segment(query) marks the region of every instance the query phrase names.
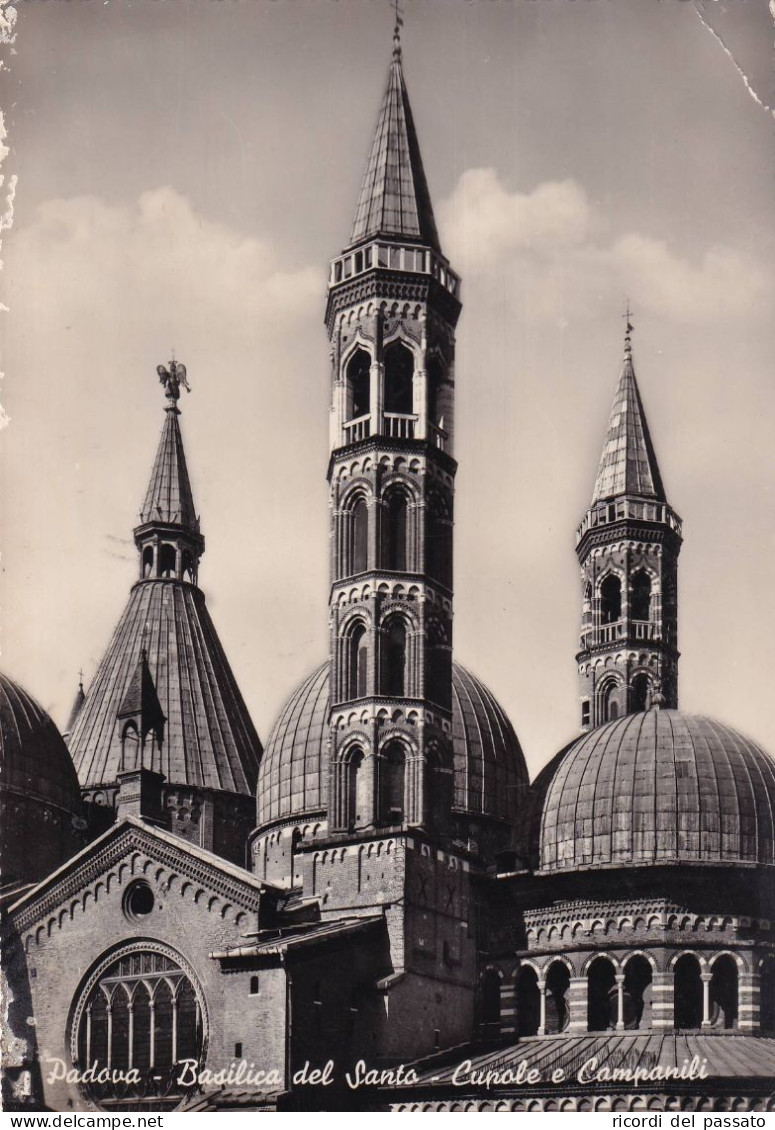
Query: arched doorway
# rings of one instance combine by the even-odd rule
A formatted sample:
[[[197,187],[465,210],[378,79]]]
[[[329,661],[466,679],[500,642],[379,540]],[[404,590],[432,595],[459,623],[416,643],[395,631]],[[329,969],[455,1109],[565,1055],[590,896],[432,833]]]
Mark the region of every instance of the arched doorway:
[[[731,1029],[738,1027],[738,965],[730,954],[723,954],[713,962],[709,993],[710,1001],[710,1014],[709,1018],[712,1028]]]
[[[624,1025],[626,1029],[646,1029],[651,1027],[651,1001],[652,969],[648,960],[641,955],[635,955],[627,961],[624,971]]]
[[[546,1014],[545,1029],[547,1033],[559,1033],[567,1027],[569,1020],[568,997],[570,981],[570,975],[567,967],[564,962],[554,961],[549,967],[546,978]]]
[[[588,1004],[588,1031],[607,1031],[614,1028],[617,1020],[618,1008],[615,970],[611,961],[603,956],[594,959],[589,967],[587,978]]]
[[[518,1035],[522,1037],[535,1036],[538,1031],[540,1020],[540,991],[538,987],[538,979],[535,970],[530,966],[522,966],[519,971],[517,981],[517,1027]]]
[[[694,955],[684,954],[676,961],[674,969],[674,993],[675,1027],[679,1030],[700,1029],[703,1016],[703,992],[700,965],[698,960]]]

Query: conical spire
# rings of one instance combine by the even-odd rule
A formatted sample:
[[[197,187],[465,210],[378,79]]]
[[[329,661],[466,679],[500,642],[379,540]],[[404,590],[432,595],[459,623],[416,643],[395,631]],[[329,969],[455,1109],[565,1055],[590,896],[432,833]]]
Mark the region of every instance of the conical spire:
[[[376,235],[397,236],[425,242],[437,251],[441,250],[412,114],[402,71],[401,49],[397,23],[387,86],[380,110],[375,134],[360,192],[351,239],[352,245]]]
[[[157,370],[161,381],[165,384],[165,395],[167,399],[164,423],[150,480],[140,515],[142,524],[158,522],[177,525],[196,533],[199,528],[186,462],[178,418],[180,414],[177,404],[180,383],[187,387],[185,367],[173,361],[167,369],[160,365]]]
[[[632,326],[628,320],[621,375],[612,406],[604,448],[599,466],[592,499],[593,503],[617,496],[630,495],[655,499],[666,503],[666,498],[634,371],[631,341]]]
[[[66,726],[63,732],[63,736],[66,737],[71,733],[86,697],[83,684],[83,673],[79,671],[79,682],[78,687],[68,719]]]

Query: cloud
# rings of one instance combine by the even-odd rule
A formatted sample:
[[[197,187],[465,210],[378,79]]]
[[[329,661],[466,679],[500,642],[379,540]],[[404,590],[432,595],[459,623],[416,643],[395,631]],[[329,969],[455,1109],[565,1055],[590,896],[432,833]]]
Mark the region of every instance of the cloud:
[[[508,192],[493,168],[468,169],[439,210],[442,230],[456,266],[468,280],[493,287],[527,317],[564,318],[593,315],[600,307],[618,306],[626,294],[639,309],[678,323],[707,323],[765,315],[773,282],[767,269],[729,246],[710,246],[697,264],[679,256],[664,241],[635,232],[613,233],[604,215],[589,202],[584,188],[573,180],[543,182],[530,193]]]

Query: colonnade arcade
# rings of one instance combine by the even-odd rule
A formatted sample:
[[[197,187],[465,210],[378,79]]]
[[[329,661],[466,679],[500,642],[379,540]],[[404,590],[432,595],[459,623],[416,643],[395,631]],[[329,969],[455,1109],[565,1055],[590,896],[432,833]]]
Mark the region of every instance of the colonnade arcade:
[[[489,1038],[513,1034],[517,1037],[636,1030],[775,1032],[775,955],[751,956],[724,950],[713,953],[686,949],[669,952],[643,949],[621,952],[598,952],[542,958],[524,958],[508,970],[491,964],[482,973],[479,986],[479,1034]]]

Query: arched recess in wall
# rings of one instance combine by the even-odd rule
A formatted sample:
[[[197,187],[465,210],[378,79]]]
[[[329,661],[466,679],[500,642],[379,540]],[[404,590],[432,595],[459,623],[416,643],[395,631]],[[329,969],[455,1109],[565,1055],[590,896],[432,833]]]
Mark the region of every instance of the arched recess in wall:
[[[147,546],[143,549],[142,558],[142,574],[143,578],[147,578],[151,576],[153,571],[153,562],[154,554],[152,546]]]
[[[404,697],[407,692],[407,625],[403,616],[396,614],[387,618],[382,628],[382,654],[380,688],[380,694],[392,697]]]
[[[615,623],[621,619],[622,605],[621,580],[614,574],[608,574],[600,584],[600,602],[601,624]]]
[[[342,508],[341,519],[343,525],[341,546],[342,558],[339,573],[341,577],[351,576],[366,571],[368,566],[369,530],[369,512],[367,500],[364,494],[360,490],[348,496]]]
[[[380,776],[380,823],[384,825],[400,825],[406,820],[406,749],[401,741],[392,741],[386,746],[381,755]]]
[[[384,351],[385,394],[384,398],[385,412],[403,415],[413,414],[413,392],[414,358],[413,353],[400,340],[390,344]]]
[[[404,572],[410,570],[410,558],[409,535],[410,530],[409,519],[410,514],[409,499],[405,491],[399,487],[394,487],[387,494],[383,503],[383,529],[382,548],[383,568],[392,571]]]
[[[371,382],[370,376],[371,358],[367,351],[357,347],[347,363],[345,371],[345,388],[346,392],[345,417],[348,421],[362,417],[370,412]]]
[[[760,968],[760,1030],[769,1034],[775,1033],[775,955],[770,955],[763,959]]]
[[[164,543],[160,546],[159,567],[159,576],[166,578],[171,578],[175,577],[176,571],[176,547],[168,543]]]
[[[369,656],[368,645],[368,630],[364,622],[359,619],[354,619],[348,626],[345,638],[346,661],[345,676],[344,699],[348,701],[365,697],[368,693],[368,660]]]
[[[540,1022],[540,994],[537,975],[534,969],[530,966],[521,966],[518,972],[516,990],[517,1023],[518,1035],[522,1037],[532,1036],[537,1034]]]
[[[604,957],[597,957],[590,964],[587,975],[588,1023],[588,1031],[606,1031],[615,1027],[618,1009],[615,970],[611,961]]]
[[[347,808],[346,821],[348,829],[365,826],[371,822],[369,807],[369,796],[366,784],[365,762],[363,750],[358,746],[353,746],[348,751],[345,764],[347,777]]]
[[[646,1029],[651,1027],[652,969],[650,962],[642,955],[634,955],[627,962],[624,968],[624,1024],[626,1029]]]
[[[710,1014],[709,1019],[712,1027],[716,1029],[735,1029],[738,1025],[738,992],[738,966],[731,954],[722,954],[713,963],[709,990],[710,1004]]]
[[[126,722],[122,730],[121,741],[122,748],[121,759],[122,771],[128,771],[140,768],[140,743],[138,730],[136,724],[131,720]]]
[[[633,575],[631,580],[630,603],[630,618],[638,621],[649,621],[651,613],[651,578],[645,570],[639,569]]]
[[[601,722],[606,722],[616,720],[620,715],[621,711],[619,699],[620,686],[615,679],[609,679],[599,688],[600,714]]]
[[[631,686],[631,709],[636,712],[641,712],[647,710],[650,702],[651,686],[651,679],[646,673],[640,672],[633,678]]]
[[[697,958],[691,954],[684,954],[676,961],[674,969],[674,1004],[675,1026],[677,1030],[692,1030],[700,1028],[703,1016],[703,993],[700,964]]]
[[[426,569],[430,576],[447,587],[452,588],[453,562],[453,530],[451,513],[444,499],[437,492],[429,496],[426,520]]]
[[[427,643],[426,648],[426,692],[429,699],[447,709],[451,708],[452,652],[446,626],[439,620],[434,617],[427,623],[426,632]]]
[[[570,975],[567,967],[563,961],[554,961],[549,967],[546,976],[546,1034],[562,1032],[567,1026],[569,1021],[569,1013],[568,998],[570,982]]]

